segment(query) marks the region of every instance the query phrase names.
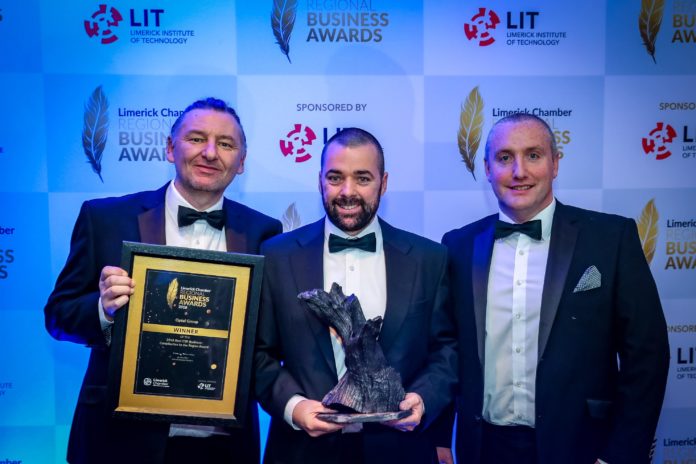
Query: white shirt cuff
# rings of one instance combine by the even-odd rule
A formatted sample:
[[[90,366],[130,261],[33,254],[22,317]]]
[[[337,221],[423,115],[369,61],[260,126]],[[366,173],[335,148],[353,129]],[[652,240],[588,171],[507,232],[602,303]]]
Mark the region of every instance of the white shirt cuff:
[[[294,408],[296,407],[298,403],[306,399],[306,398],[300,395],[295,395],[289,399],[284,410],[284,419],[293,429],[298,430],[302,430],[297,426],[295,425],[292,419],[293,415]]]
[[[101,298],[99,298],[98,303],[98,311],[102,332],[106,340],[106,344],[110,346],[111,336],[111,330],[114,322],[106,319],[105,312],[102,303]]]
[[[99,298],[98,303],[98,312],[100,320],[101,327],[103,331],[109,328],[113,325],[113,321],[109,321],[106,317],[104,308],[102,302],[101,298]]]

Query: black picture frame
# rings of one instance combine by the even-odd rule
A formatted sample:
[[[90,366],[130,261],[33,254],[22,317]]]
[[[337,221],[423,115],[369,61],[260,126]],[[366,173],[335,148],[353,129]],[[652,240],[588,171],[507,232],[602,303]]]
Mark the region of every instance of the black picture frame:
[[[136,281],[135,290],[128,304],[117,311],[112,329],[109,374],[109,398],[114,417],[185,424],[225,426],[243,426],[249,404],[254,345],[263,271],[263,256],[128,242],[123,242],[121,267]]]

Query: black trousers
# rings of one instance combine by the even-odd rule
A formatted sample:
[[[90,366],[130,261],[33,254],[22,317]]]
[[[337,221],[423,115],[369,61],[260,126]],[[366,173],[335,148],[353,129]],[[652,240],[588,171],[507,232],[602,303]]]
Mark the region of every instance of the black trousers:
[[[167,442],[164,463],[167,464],[213,464],[217,463],[234,464],[258,464],[259,460],[258,456],[247,455],[243,454],[248,450],[249,446],[241,446],[233,440],[228,436],[218,435],[211,435],[213,436],[202,438],[183,436],[168,437]]]
[[[537,464],[537,457],[536,436],[534,428],[526,426],[502,426],[491,424],[484,420],[482,432],[482,447],[481,464]]]

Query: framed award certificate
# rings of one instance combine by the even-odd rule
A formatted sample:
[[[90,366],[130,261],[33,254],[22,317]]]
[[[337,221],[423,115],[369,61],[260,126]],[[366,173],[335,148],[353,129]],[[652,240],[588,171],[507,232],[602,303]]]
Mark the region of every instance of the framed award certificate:
[[[109,389],[115,417],[160,420],[178,423],[232,426],[243,424],[249,400],[254,343],[264,257],[194,249],[124,242],[122,252],[122,266],[135,282],[135,290],[127,306],[117,311],[112,329]]]

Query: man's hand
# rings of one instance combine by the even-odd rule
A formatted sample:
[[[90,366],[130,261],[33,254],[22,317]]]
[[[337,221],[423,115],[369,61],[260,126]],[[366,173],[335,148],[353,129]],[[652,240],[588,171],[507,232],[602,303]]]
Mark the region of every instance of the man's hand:
[[[318,437],[325,434],[335,432],[345,427],[342,425],[326,422],[316,418],[317,413],[335,413],[336,411],[326,408],[318,401],[306,399],[299,402],[292,411],[292,420],[294,424],[302,429],[312,437]]]
[[[454,460],[451,449],[452,448],[436,447],[438,462],[438,464],[454,464]]]
[[[110,266],[105,266],[101,272],[99,282],[100,297],[106,319],[112,321],[116,311],[127,303],[134,290],[135,283],[128,275],[126,271],[118,267]]]
[[[397,429],[403,431],[411,431],[419,425],[424,413],[424,404],[422,398],[417,393],[407,392],[404,399],[399,405],[399,410],[410,410],[411,414],[408,416],[399,420],[383,422],[383,424]]]

